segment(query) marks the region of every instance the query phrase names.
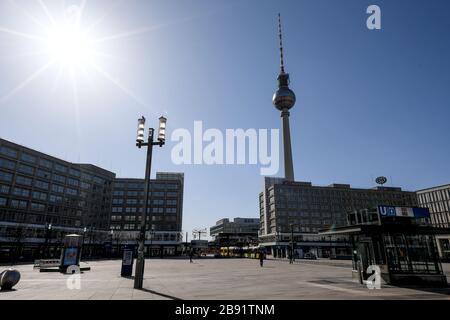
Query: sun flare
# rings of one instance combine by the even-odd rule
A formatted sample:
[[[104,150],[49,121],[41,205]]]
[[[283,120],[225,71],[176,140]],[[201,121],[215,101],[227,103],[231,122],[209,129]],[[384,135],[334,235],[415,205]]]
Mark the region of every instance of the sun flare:
[[[92,40],[87,33],[83,32],[74,26],[68,25],[61,26],[56,26],[47,34],[46,51],[49,55],[51,60],[63,66],[70,67],[82,66],[93,62],[95,52]]]

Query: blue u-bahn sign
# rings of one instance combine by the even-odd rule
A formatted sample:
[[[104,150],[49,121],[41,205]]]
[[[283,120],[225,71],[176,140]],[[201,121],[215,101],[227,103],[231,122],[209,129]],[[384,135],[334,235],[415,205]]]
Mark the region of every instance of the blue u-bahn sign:
[[[426,218],[430,217],[430,213],[428,208],[410,207],[385,206],[378,206],[378,211],[381,217],[398,217],[421,218]]]

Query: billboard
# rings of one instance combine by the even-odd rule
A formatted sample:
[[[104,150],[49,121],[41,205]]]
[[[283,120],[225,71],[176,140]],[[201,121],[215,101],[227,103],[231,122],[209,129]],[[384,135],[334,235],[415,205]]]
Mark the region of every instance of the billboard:
[[[419,218],[426,218],[430,217],[430,213],[428,209],[429,208],[409,207],[386,206],[378,206],[378,212],[381,218],[388,217],[396,217]]]

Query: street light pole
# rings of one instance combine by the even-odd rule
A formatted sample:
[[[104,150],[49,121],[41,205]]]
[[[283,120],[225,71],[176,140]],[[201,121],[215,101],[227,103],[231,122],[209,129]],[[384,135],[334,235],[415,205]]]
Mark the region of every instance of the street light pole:
[[[82,244],[81,248],[81,252],[80,257],[83,253],[84,247],[85,238],[85,235],[87,231],[87,229],[85,226],[83,230]]]
[[[291,224],[290,223],[291,239],[291,250],[290,261],[291,265],[293,263],[294,249],[294,244],[293,227],[295,225]]]
[[[167,118],[161,117],[159,119],[159,135],[156,143],[154,140],[154,129],[150,128],[147,142],[144,142],[145,122],[145,118],[143,117],[138,120],[138,129],[136,142],[136,146],[140,148],[146,145],[147,149],[145,177],[144,202],[143,211],[141,215],[141,221],[140,232],[138,238],[139,245],[135,271],[134,288],[137,289],[142,289],[143,285],[144,268],[145,262],[144,256],[147,212],[148,208],[150,177],[153,146],[158,144],[161,148],[165,143],[165,131]]]
[[[48,245],[50,234],[52,228],[52,224],[50,223],[48,224],[46,224],[45,239],[44,250],[44,254],[49,253]]]

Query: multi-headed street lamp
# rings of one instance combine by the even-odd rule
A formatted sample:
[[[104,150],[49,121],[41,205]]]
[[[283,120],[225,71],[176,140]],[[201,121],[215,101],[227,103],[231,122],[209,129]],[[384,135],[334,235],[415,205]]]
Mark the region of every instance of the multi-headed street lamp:
[[[142,118],[138,119],[138,125],[136,142],[136,146],[139,148],[146,146],[147,150],[146,167],[145,172],[144,205],[141,217],[140,233],[138,237],[138,243],[139,243],[137,260],[135,270],[134,289],[142,289],[143,285],[144,267],[145,263],[144,256],[146,225],[146,219],[148,207],[148,198],[150,179],[152,155],[153,146],[157,145],[161,147],[165,144],[166,123],[167,119],[161,116],[159,119],[159,129],[157,141],[154,141],[154,129],[149,127],[149,135],[146,143],[144,138],[145,132],[145,123],[146,119],[142,115]]]

